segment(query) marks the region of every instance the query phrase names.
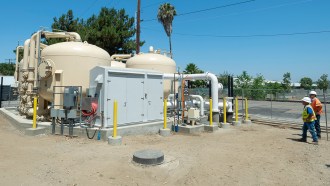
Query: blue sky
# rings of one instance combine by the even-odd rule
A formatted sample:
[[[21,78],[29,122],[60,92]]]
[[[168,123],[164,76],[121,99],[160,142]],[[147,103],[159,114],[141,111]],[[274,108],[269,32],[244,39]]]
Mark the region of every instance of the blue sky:
[[[330,16],[330,0],[257,0],[249,3],[192,14],[175,17],[173,24],[172,46],[173,46],[174,59],[181,70],[189,63],[195,63],[203,70],[218,74],[226,71],[235,75],[241,74],[243,70],[254,76],[259,73],[269,80],[281,80],[284,72],[291,72],[292,80],[297,81],[304,76],[311,77],[315,82],[323,74],[330,74],[330,33],[271,37],[217,37],[232,35],[242,36],[244,35],[275,34],[305,32],[330,30],[329,20]],[[16,58],[12,51],[17,45],[18,41],[22,44],[30,35],[41,27],[50,27],[54,17],[58,17],[72,8],[75,17],[86,18],[98,13],[101,7],[107,7],[124,8],[131,17],[135,15],[137,0],[35,0],[31,1],[21,0],[3,1],[1,5],[0,20],[1,26],[0,61]],[[169,50],[168,39],[161,24],[156,21],[147,21],[156,18],[158,5],[166,1],[155,0],[141,0],[142,6],[141,18],[146,21],[141,23],[141,39],[146,42],[142,49],[145,53],[150,45],[157,49]],[[167,2],[174,5],[178,14],[245,1],[244,0],[171,0]]]

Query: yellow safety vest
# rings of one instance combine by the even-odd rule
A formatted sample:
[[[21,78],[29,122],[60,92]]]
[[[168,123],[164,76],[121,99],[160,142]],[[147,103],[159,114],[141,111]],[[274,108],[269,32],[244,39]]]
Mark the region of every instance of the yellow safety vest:
[[[306,105],[303,111],[302,116],[304,122],[313,122],[316,118],[315,113],[312,107],[310,106],[312,105]],[[307,112],[307,108],[311,108],[311,110],[313,111],[313,115],[310,119],[306,119],[310,116],[309,115]]]

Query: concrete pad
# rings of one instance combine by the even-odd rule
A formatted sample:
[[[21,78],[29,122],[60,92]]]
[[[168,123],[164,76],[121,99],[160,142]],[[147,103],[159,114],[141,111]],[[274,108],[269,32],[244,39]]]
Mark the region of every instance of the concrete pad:
[[[184,126],[180,125],[177,127],[179,127],[179,131],[177,132],[189,134],[199,133],[204,131],[204,125],[196,125],[192,126],[188,125]]]
[[[121,136],[117,136],[115,137],[109,136],[108,139],[108,144],[111,145],[116,146],[117,145],[121,145],[122,143],[122,137]]]
[[[171,134],[171,130],[167,128],[166,129],[162,128],[160,130],[160,135],[164,137],[172,135]]]
[[[250,120],[243,120],[243,123],[248,125],[252,125],[252,121]]]
[[[32,136],[41,135],[39,134],[44,134],[46,133],[46,129],[43,127],[39,127],[37,128],[27,128],[25,131],[25,135]]]
[[[241,122],[239,121],[233,121],[232,124],[234,126],[240,126],[241,124]]]
[[[230,124],[231,123],[225,123],[221,122],[220,125],[221,128],[225,129],[229,128]]]
[[[217,130],[218,130],[219,126],[218,128],[218,125],[211,125],[213,126],[208,125],[204,125],[204,130],[208,132],[213,132]]]

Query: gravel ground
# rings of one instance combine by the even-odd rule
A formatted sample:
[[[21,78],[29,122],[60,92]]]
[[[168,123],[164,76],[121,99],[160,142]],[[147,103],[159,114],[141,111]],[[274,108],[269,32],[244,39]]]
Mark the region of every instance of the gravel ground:
[[[124,136],[122,146],[110,146],[105,142],[76,138],[71,139],[67,137],[42,135],[33,137],[25,136],[0,117],[0,185],[112,185],[291,185],[330,185],[330,142],[321,140],[319,145],[298,142],[300,131],[288,129],[282,129],[260,125],[233,127],[225,130],[221,129],[214,133],[203,133],[196,135],[187,135],[175,134],[169,137],[163,137],[156,135]],[[165,162],[157,166],[143,166],[132,163],[132,156],[134,152],[143,149],[155,149],[162,150],[165,155]]]

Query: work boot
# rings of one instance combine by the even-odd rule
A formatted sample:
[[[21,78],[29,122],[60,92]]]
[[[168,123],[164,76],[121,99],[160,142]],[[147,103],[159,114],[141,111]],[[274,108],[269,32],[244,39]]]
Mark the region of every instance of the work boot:
[[[321,134],[319,134],[317,135],[318,139],[321,139]]]
[[[312,144],[317,145],[318,145],[318,141],[313,141]]]
[[[298,141],[303,142],[307,142],[307,139],[302,138]]]

